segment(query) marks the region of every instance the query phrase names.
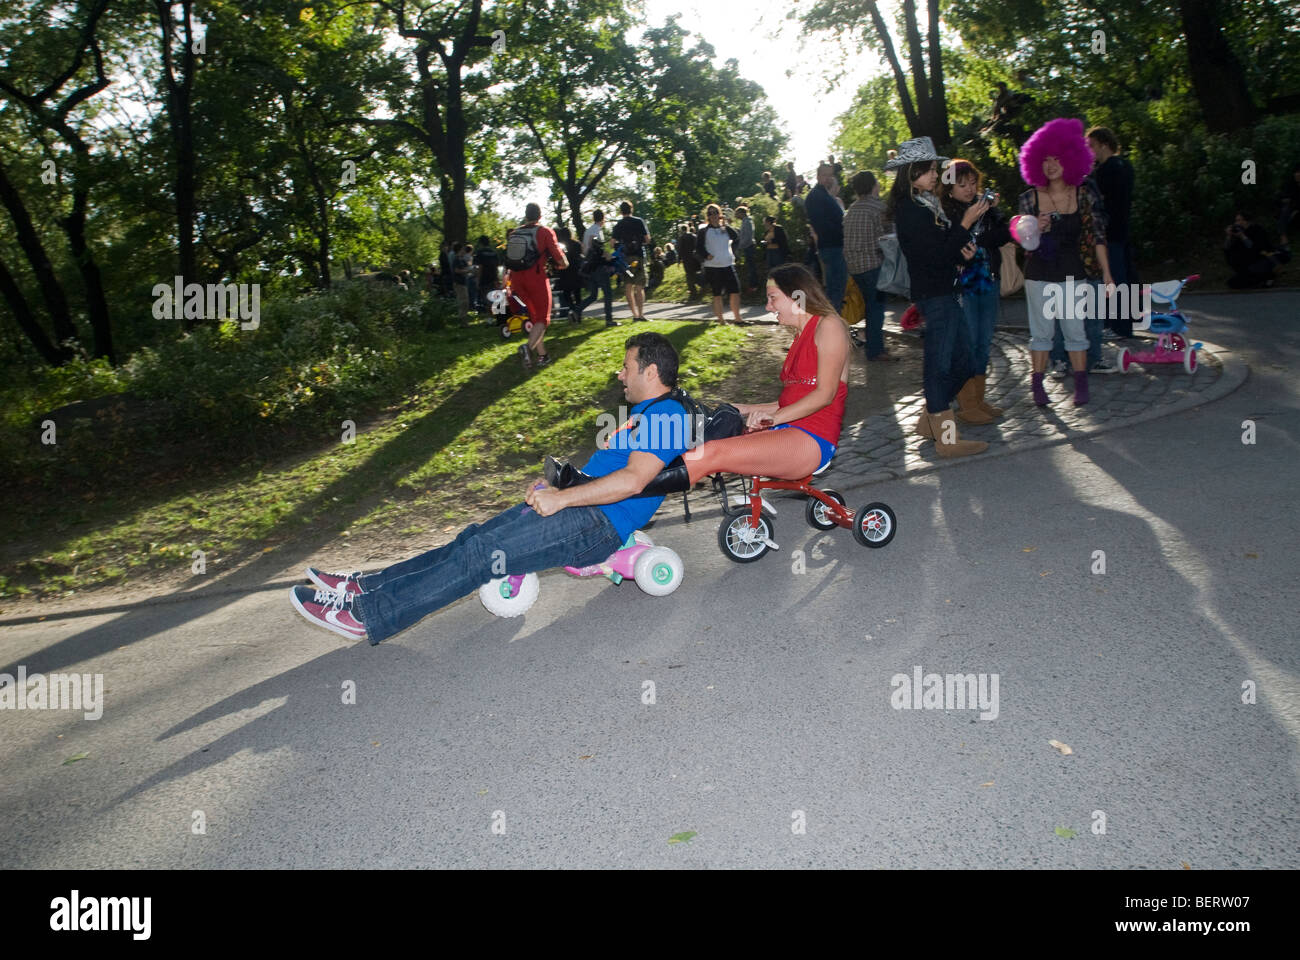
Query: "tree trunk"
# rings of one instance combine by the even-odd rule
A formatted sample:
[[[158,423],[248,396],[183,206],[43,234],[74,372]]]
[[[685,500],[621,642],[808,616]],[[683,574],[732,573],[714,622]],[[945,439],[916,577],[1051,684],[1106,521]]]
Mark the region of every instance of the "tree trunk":
[[[87,303],[88,317],[93,333],[95,358],[106,357],[113,365],[117,363],[112,342],[110,314],[102,281],[102,276],[85,239],[85,228],[88,188],[78,186],[74,191],[73,209],[68,216],[59,220],[68,238],[70,248],[83,280]]]
[[[73,324],[66,296],[21,198],[8,177],[4,166],[0,163],[0,200],[8,211],[15,227],[15,237],[32,267],[53,322],[55,340],[61,345],[67,341],[77,341],[78,335]]]
[[[16,281],[2,260],[0,263],[0,293],[9,305],[20,328],[40,354],[52,366],[62,366],[71,356],[71,352],[65,348],[55,346],[38,323],[28,303]]]
[[[1180,0],[1179,7],[1185,36],[1192,84],[1207,127],[1211,132],[1225,133],[1250,125],[1254,120],[1256,111],[1244,78],[1244,71],[1223,34],[1220,3],[1216,0]]]
[[[930,89],[925,72],[924,52],[916,14],[915,0],[904,0],[905,39],[907,45],[909,62],[916,99],[918,120],[923,135],[931,136],[934,123],[934,113]]]
[[[883,47],[894,78],[899,97],[900,105],[910,132],[913,137],[923,135],[922,127],[907,84],[906,77],[897,56],[891,35],[885,22],[879,11],[877,4],[873,2],[869,6],[869,11],[875,29]]]
[[[192,0],[182,0],[182,19],[183,41],[182,62],[183,78],[177,82],[172,52],[174,27],[171,0],[154,0],[161,33],[162,75],[167,117],[174,144],[175,179],[174,188],[178,244],[178,273],[188,282],[200,282],[197,272],[194,227],[197,206],[195,194],[195,153],[192,122],[192,91],[195,62],[193,43]],[[183,329],[190,330],[195,326],[196,319],[181,317]]]
[[[938,0],[928,0],[929,23],[928,42],[930,82],[931,114],[933,129],[932,137],[937,147],[946,147],[951,141],[950,127],[946,102],[945,85],[939,29],[940,15]]]

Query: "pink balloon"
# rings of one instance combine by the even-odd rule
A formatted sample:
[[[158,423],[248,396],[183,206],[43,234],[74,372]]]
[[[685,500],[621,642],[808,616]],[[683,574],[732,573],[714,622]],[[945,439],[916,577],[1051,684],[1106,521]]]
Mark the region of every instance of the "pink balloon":
[[[1040,243],[1041,237],[1036,216],[1030,215],[1019,215],[1012,218],[1009,225],[1010,231],[1013,237],[1025,250],[1030,251],[1037,249]]]

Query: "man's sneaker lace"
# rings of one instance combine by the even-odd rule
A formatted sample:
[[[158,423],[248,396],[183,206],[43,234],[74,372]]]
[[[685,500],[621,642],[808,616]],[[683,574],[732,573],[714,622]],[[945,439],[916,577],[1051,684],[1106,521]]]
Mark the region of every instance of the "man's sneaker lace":
[[[304,586],[291,587],[291,603],[304,618],[316,625],[350,639],[365,639],[366,627],[353,613],[353,596],[340,592]]]

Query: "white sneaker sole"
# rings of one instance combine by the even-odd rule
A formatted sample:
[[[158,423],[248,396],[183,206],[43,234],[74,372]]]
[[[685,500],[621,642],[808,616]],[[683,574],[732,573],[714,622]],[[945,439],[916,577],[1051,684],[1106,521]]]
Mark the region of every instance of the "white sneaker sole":
[[[336,623],[332,623],[327,620],[321,620],[304,609],[298,598],[293,587],[290,591],[292,605],[304,618],[314,625],[331,631],[352,640],[366,639],[366,632],[356,632]]]

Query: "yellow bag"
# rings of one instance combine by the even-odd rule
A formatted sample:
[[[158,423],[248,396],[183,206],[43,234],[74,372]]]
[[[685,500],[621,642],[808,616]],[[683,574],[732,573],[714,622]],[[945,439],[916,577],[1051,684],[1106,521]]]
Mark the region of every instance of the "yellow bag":
[[[844,301],[841,315],[848,325],[852,326],[861,322],[865,317],[865,302],[853,278],[849,276],[847,281]]]

